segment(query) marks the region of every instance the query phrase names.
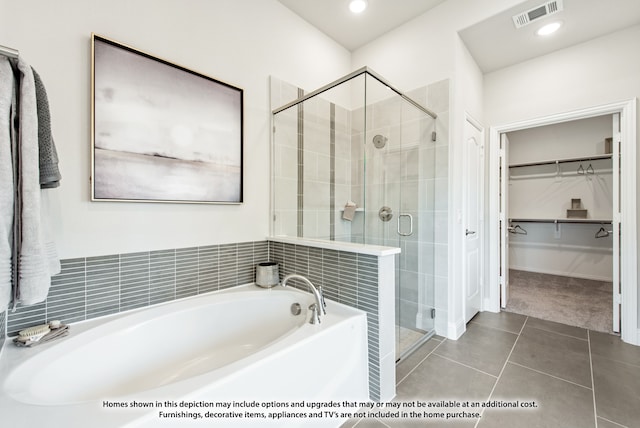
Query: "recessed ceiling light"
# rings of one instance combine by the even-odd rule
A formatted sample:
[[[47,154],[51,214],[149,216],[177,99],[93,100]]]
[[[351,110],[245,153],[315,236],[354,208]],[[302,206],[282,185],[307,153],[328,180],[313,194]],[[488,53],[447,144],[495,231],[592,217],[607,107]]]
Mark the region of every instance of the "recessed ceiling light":
[[[540,36],[546,36],[551,34],[555,32],[561,27],[562,23],[561,21],[557,21],[545,25],[537,30],[536,34]]]
[[[349,4],[350,11],[357,14],[362,12],[366,9],[367,5],[367,1],[365,0],[352,0]]]

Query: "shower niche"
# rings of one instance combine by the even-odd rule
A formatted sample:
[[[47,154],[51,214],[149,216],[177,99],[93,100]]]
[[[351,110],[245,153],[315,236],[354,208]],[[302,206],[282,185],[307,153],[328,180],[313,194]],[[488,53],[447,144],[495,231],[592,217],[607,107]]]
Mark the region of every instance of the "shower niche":
[[[396,329],[396,359],[400,360],[432,335],[434,330],[434,287],[436,280],[434,267],[437,206],[436,157],[440,128],[444,122],[427,105],[434,87],[426,86],[407,94],[396,89],[378,74],[365,67],[308,94],[291,84],[271,78],[271,103],[273,110],[272,167],[272,235],[348,242],[401,248],[401,252],[396,257],[395,305]]]

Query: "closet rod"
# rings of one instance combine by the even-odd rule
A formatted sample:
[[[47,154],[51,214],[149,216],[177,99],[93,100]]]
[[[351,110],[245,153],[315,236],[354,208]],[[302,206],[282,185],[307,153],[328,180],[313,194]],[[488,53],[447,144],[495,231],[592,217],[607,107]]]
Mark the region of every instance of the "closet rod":
[[[554,160],[526,163],[517,164],[509,165],[509,168],[525,167],[530,166],[534,166],[547,165],[559,163],[582,162],[592,161],[595,160],[608,159],[612,158],[612,154],[606,154],[602,155],[597,155],[588,157],[574,158]]]
[[[19,56],[19,52],[18,50],[0,45],[0,55],[3,55],[7,57],[14,58],[18,58]]]
[[[584,219],[520,219],[513,218],[509,219],[510,222],[521,223],[527,222],[530,223],[568,223],[591,224],[610,224],[613,222],[610,220]]]

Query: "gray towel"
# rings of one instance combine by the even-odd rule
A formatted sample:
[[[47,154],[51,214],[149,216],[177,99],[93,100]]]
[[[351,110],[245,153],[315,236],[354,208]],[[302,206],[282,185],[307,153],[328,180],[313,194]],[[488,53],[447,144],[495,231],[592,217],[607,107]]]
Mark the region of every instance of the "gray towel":
[[[12,157],[11,110],[14,103],[14,80],[12,68],[7,58],[0,56],[0,313],[6,310],[12,297],[11,289],[12,279],[12,257],[14,194]]]
[[[39,178],[41,188],[54,188],[60,186],[61,175],[58,166],[58,156],[51,130],[51,123],[48,99],[44,85],[38,73],[32,68],[35,86],[35,91],[37,106],[38,139],[39,151]]]
[[[20,159],[18,196],[22,207],[19,218],[21,235],[21,241],[19,251],[19,277],[18,284],[14,284],[17,300],[24,305],[30,305],[44,301],[47,296],[51,281],[50,265],[47,255],[47,245],[44,241],[44,233],[41,220],[41,191],[40,186],[38,137],[37,106],[34,76],[30,66],[20,57],[16,63],[21,74],[19,96],[19,155]]]

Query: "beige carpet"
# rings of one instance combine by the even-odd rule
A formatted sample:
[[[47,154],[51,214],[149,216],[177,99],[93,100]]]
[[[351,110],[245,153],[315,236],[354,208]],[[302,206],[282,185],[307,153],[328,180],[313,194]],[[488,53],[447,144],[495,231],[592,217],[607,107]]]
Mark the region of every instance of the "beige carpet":
[[[612,283],[561,276],[510,270],[510,278],[509,300],[505,311],[511,312],[560,323],[608,333],[612,333]]]

